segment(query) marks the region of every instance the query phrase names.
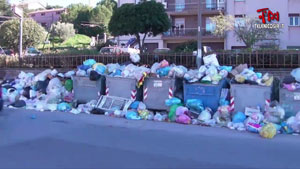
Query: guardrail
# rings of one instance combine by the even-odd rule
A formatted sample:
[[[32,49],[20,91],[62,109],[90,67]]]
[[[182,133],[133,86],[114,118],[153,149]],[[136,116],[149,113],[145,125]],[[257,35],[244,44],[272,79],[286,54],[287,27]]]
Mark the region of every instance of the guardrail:
[[[75,55],[71,56],[63,55],[45,55],[39,56],[24,57],[20,59],[18,57],[6,56],[0,56],[0,67],[3,68],[75,68],[83,63],[86,59],[94,59],[98,62],[106,64],[111,63],[119,63],[130,62],[130,55]],[[246,52],[224,51],[216,52],[218,60],[221,65],[228,65],[235,66],[246,63],[250,66],[257,68],[295,68],[300,67],[300,51],[262,51]],[[172,63],[185,66],[189,68],[196,68],[196,57],[190,53],[179,53],[157,54],[153,54],[147,53],[140,55],[141,59],[140,63],[142,64],[151,65],[156,62],[159,62],[165,59]]]

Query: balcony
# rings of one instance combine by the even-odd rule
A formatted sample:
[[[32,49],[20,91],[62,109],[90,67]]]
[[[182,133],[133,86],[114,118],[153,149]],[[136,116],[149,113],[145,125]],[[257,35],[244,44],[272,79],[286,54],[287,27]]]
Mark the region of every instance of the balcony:
[[[174,15],[183,15],[198,14],[198,3],[196,2],[191,1],[190,3],[172,4],[167,4],[167,8],[166,10],[169,14]],[[224,13],[226,9],[226,3],[202,3],[200,8],[201,8],[203,14],[218,14],[219,12],[220,11]]]
[[[185,29],[172,29],[168,31],[163,33],[162,38],[166,40],[197,40],[198,30],[197,28],[187,28]],[[215,36],[210,30],[206,30],[204,27],[202,30],[202,39],[205,40],[209,40],[207,41],[214,40],[224,40],[224,38]]]

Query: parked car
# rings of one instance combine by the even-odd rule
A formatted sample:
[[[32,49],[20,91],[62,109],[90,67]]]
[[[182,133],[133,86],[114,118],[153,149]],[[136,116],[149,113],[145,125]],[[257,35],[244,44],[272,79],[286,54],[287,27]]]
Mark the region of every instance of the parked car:
[[[42,55],[42,52],[41,52],[35,48],[34,47],[31,47],[27,48],[25,52],[25,56],[38,56]]]
[[[119,55],[123,53],[122,50],[118,47],[104,47],[102,48],[101,48],[99,53],[102,54],[115,54]]]
[[[114,54],[118,55],[126,53],[133,54],[138,54],[141,52],[137,49],[133,48],[123,48],[116,46],[113,46],[109,47],[105,47],[101,48],[100,52],[98,53],[103,54]]]
[[[171,51],[169,48],[157,48],[155,49],[154,49],[153,53],[158,54],[167,53]]]
[[[3,49],[5,53],[5,55],[11,56],[15,55],[14,51],[12,49],[8,49],[4,48]]]

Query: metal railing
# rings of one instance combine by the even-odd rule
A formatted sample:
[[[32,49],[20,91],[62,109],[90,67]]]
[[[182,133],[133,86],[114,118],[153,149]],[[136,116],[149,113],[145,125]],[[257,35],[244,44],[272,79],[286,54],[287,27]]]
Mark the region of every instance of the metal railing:
[[[167,7],[166,11],[169,12],[184,12],[197,11],[198,9],[198,2],[191,1],[191,2],[180,3],[172,4],[167,4]],[[203,3],[201,4],[201,8],[204,12],[207,11],[222,11],[226,9],[226,4],[224,3]]]
[[[197,28],[192,28],[178,29],[174,28],[176,29],[171,29],[168,31],[163,33],[163,37],[196,37],[198,33],[198,32]],[[204,28],[202,30],[202,36],[207,37],[216,37],[212,32],[211,30],[208,30]]]
[[[71,68],[75,68],[79,65],[83,64],[83,61],[90,59],[95,59],[97,62],[105,64],[112,63],[122,63],[130,61],[129,55],[123,55],[119,56],[113,55],[75,55],[71,56],[61,55],[46,55],[42,56],[24,57],[18,60],[18,57],[6,56],[0,56],[0,67],[3,68]],[[295,68],[300,67],[300,51],[255,51],[251,52],[247,51],[221,51],[216,53],[220,65],[227,65],[236,66],[240,64],[247,64],[256,68]],[[140,64],[151,65],[156,62],[159,62],[165,59],[172,63],[185,66],[189,68],[196,68],[196,57],[190,53],[178,53],[158,54],[154,54],[146,53],[141,55],[140,54],[141,59]]]

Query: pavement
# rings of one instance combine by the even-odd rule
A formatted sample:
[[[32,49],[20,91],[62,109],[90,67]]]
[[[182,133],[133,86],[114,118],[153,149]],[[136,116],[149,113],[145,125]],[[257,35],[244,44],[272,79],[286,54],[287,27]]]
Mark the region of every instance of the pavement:
[[[125,119],[94,115],[83,114],[75,115],[70,113],[56,112],[39,112],[21,109],[6,109],[0,113],[0,168],[89,168],[182,168],[186,169],[191,168],[271,168],[300,168],[300,161],[298,157],[300,150],[299,142],[300,136],[286,135],[278,135],[273,139],[263,139],[257,134],[236,131],[225,128],[217,128],[161,122],[145,121],[130,121]]]

